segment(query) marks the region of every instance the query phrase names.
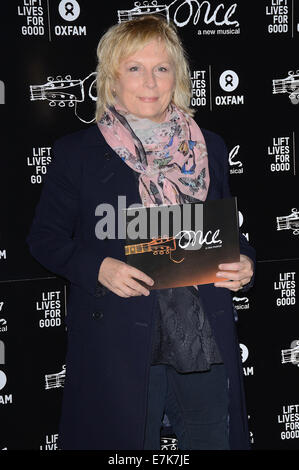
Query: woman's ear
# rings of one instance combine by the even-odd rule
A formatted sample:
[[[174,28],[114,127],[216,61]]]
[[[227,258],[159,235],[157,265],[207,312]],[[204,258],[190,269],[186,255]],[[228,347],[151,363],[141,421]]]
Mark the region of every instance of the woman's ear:
[[[111,92],[112,96],[115,97],[116,97],[117,93],[116,92],[117,86],[116,82],[116,78],[110,78],[109,83],[110,81],[109,85]]]

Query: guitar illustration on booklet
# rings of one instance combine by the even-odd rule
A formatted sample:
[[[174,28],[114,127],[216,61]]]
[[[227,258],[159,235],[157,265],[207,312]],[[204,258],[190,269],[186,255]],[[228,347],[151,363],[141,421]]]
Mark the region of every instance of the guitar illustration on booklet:
[[[175,263],[180,263],[185,259],[176,260],[172,258],[172,252],[177,250],[177,246],[176,245],[176,241],[174,237],[170,237],[166,238],[158,238],[153,240],[149,242],[132,245],[125,245],[125,256],[139,254],[148,252],[152,252],[154,256],[155,255],[161,255],[168,254],[171,261]]]
[[[283,79],[277,79],[272,81],[273,87],[273,94],[285,93],[289,93],[289,98],[292,104],[298,104],[299,102],[299,70],[297,70],[295,74],[293,70],[288,72],[288,77],[287,77]]]
[[[234,262],[240,260],[238,214],[236,198],[226,198],[226,199],[206,201],[202,203],[190,203],[169,206],[165,205],[149,207],[144,206],[125,209],[126,241],[124,245],[124,252],[127,264],[143,272],[153,279],[154,283],[150,289],[159,289],[215,283],[221,279],[217,275],[219,263]]]
[[[58,76],[56,78],[50,77],[47,78],[47,82],[41,85],[30,85],[30,101],[47,100],[50,107],[55,107],[57,106],[63,108],[67,106],[70,108],[74,108],[75,115],[84,123],[90,123],[94,121],[94,106],[90,106],[91,102],[95,102],[97,98],[95,86],[96,80],[96,73],[93,72],[83,79],[72,79],[70,75],[66,75],[65,78]]]

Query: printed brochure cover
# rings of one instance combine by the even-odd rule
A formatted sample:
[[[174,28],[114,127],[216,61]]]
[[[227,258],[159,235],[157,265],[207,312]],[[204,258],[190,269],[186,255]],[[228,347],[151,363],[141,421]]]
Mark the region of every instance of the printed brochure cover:
[[[227,198],[225,199],[207,201],[203,203],[194,203],[178,205],[167,205],[151,207],[136,207],[126,209],[126,223],[127,235],[125,253],[128,264],[135,267],[149,275],[155,282],[151,289],[160,289],[213,283],[222,279],[215,276],[220,263],[238,262],[240,258],[239,243],[239,231],[237,202],[236,198]]]

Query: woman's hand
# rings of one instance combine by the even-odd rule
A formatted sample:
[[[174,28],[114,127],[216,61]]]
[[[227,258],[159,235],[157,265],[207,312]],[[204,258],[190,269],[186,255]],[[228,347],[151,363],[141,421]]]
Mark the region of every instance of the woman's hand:
[[[240,262],[228,263],[220,264],[219,269],[220,271],[216,273],[216,277],[223,277],[229,279],[226,281],[220,281],[213,284],[217,287],[225,287],[235,292],[243,288],[243,286],[250,282],[253,274],[253,263],[251,259],[245,255],[240,254]]]
[[[98,280],[100,283],[116,294],[122,297],[127,297],[144,295],[148,296],[150,292],[144,286],[137,282],[137,280],[143,281],[147,285],[151,286],[155,283],[151,278],[141,271],[119,260],[110,257],[106,257],[101,264],[99,271]]]

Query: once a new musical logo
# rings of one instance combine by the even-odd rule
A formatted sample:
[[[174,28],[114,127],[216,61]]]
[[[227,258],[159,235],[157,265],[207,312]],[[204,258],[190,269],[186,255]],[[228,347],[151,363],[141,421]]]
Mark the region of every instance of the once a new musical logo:
[[[150,14],[157,14],[164,15],[169,22],[170,15],[171,16],[176,26],[183,27],[192,22],[196,26],[201,18],[206,25],[214,24],[216,26],[228,26],[236,28],[239,26],[239,22],[232,18],[235,13],[237,6],[237,2],[227,7],[222,3],[215,4],[214,2],[206,1],[199,2],[198,0],[175,0],[167,5],[163,3],[159,4],[156,0],[152,1],[146,1],[142,2],[138,1],[134,2],[134,7],[130,10],[118,10],[118,22],[121,23],[132,19],[141,15]]]

